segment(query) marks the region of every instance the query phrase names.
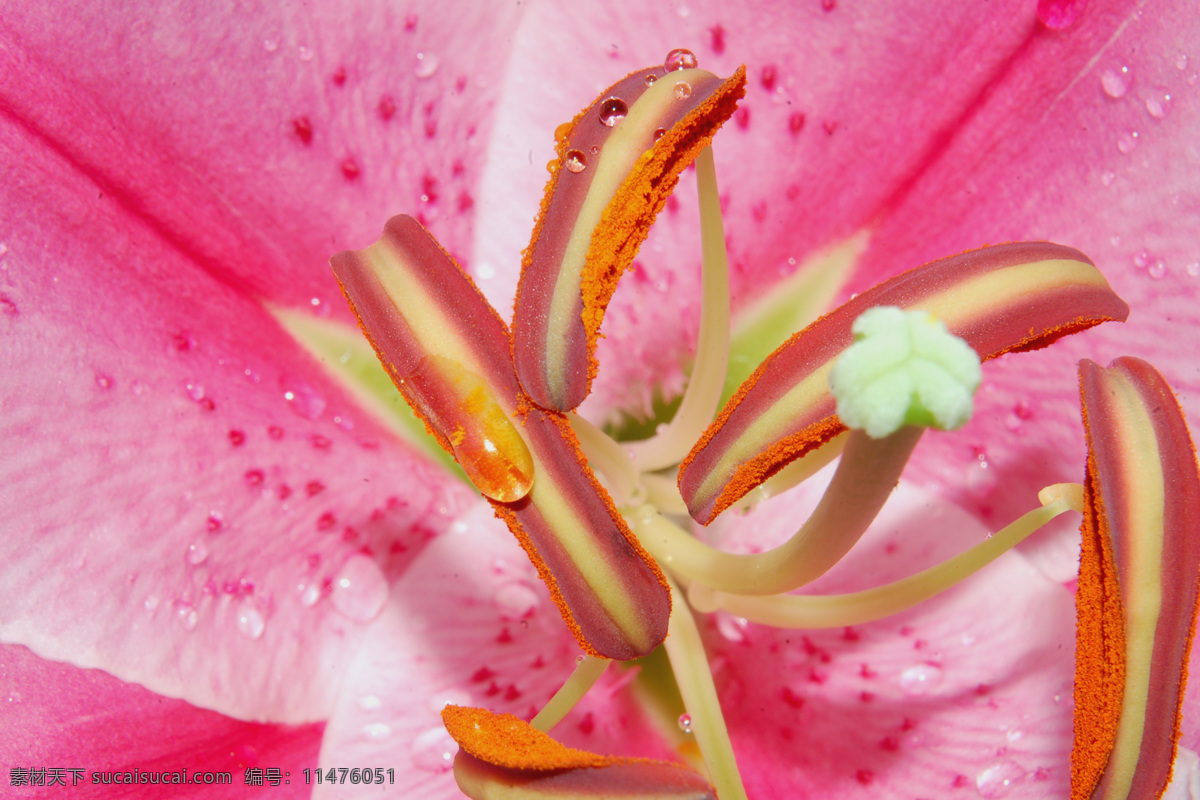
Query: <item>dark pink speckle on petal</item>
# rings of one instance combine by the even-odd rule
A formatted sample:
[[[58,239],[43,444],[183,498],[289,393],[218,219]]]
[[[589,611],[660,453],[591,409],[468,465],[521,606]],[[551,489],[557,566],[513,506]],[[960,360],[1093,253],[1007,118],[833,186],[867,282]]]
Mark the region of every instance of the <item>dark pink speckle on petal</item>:
[[[724,52],[725,48],[725,29],[719,24],[709,29],[710,37],[710,47],[715,54],[720,54]]]
[[[1046,27],[1053,30],[1062,30],[1068,28],[1076,21],[1086,5],[1086,0],[1038,0],[1036,11],[1037,19]]]
[[[342,173],[346,180],[352,182],[358,180],[361,174],[361,169],[356,159],[352,156],[348,156],[341,161],[340,168]]]
[[[301,116],[292,119],[292,129],[293,135],[305,145],[310,145],[313,140],[313,127],[311,122],[307,116]]]
[[[386,122],[392,118],[395,114],[397,109],[393,97],[389,94],[381,97],[378,107],[378,112],[381,119]]]

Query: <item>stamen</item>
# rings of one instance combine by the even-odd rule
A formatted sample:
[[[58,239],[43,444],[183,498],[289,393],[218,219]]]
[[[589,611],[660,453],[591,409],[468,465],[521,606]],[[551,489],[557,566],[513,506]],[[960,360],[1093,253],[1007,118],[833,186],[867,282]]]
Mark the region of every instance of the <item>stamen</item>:
[[[598,659],[584,654],[572,674],[530,723],[536,729],[547,732],[557,725],[597,682],[611,663],[609,659]]]
[[[660,433],[650,439],[627,444],[642,471],[658,470],[679,463],[712,420],[718,408],[729,359],[730,303],[727,256],[712,146],[703,149],[696,160],[702,246],[702,303],[695,363],[681,403],[674,417]]]
[[[474,800],[552,800],[569,797],[605,799],[613,797],[613,788],[626,800],[717,800],[712,788],[699,775],[681,766],[647,759],[617,758],[569,748],[511,714],[495,714],[482,709],[447,705],[441,713],[447,730],[461,748],[455,759],[454,774],[460,789]]]
[[[992,536],[957,556],[899,581],[862,591],[837,595],[793,595],[762,597],[750,597],[713,591],[696,583],[690,588],[689,599],[697,610],[711,612],[720,609],[753,622],[781,628],[831,628],[857,625],[881,619],[899,613],[927,600],[956,585],[995,560],[1065,511],[1079,510],[1069,495],[1061,494],[1043,507],[1030,511]]]
[[[1080,362],[1080,382],[1089,452],[1087,490],[1077,607],[1079,617],[1076,684],[1076,745],[1072,757],[1072,799],[1097,797],[1109,800],[1161,797],[1169,783],[1179,735],[1187,666],[1200,598],[1200,538],[1196,534],[1196,520],[1200,518],[1200,476],[1186,421],[1168,384],[1148,363],[1132,358],[1119,358],[1106,370],[1087,360]]]
[[[834,401],[827,388],[827,376],[834,359],[852,342],[851,324],[869,307],[884,305],[926,310],[969,343],[984,361],[1007,352],[1040,348],[1062,336],[1112,319],[1124,320],[1129,309],[1085,256],[1070,248],[1044,243],[1020,243],[986,248],[927,264],[864,292],[794,336],[763,362],[728,404],[680,466],[679,488],[695,519],[704,524],[791,461],[836,436],[844,427],[834,412]]]
[[[627,517],[630,525],[648,551],[675,574],[725,592],[756,595],[773,594],[794,590],[821,576],[848,552],[871,524],[896,485],[902,471],[924,429],[907,426],[881,440],[872,439],[863,431],[851,431],[842,459],[828,489],[810,518],[790,540],[772,550],[751,555],[725,553],[695,538],[646,505]]]
[[[579,438],[580,446],[587,458],[590,465],[606,483],[606,487],[619,507],[630,505],[634,496],[641,493],[637,468],[621,445],[615,441],[591,422],[575,413],[569,413],[567,417],[575,433]]]
[[[744,91],[745,68],[726,81],[701,70],[684,70],[664,79],[662,67],[638,72],[615,84],[559,133],[558,153],[561,163],[551,162],[551,177],[523,263],[514,310],[514,357],[521,384],[537,405],[562,412],[577,407],[587,395],[597,368],[594,352],[604,312],[620,278],[676,184],[680,173],[709,142],[719,127],[731,115]],[[615,98],[627,109],[619,119],[606,113]],[[685,96],[672,91],[676,83],[686,83],[692,90]],[[667,132],[655,138],[659,128]]]
[[[703,644],[694,620],[677,586],[671,581],[673,607],[669,636],[664,644],[684,705],[691,720],[691,731],[695,738],[720,800],[746,800],[747,796],[738,769]]]
[[[644,552],[587,465],[572,429],[563,415],[534,408],[515,381],[508,328],[457,264],[414,219],[401,216],[387,222],[383,238],[365,251],[335,254],[333,268],[364,330],[394,382],[445,449],[454,453],[528,554],[584,651],[599,657],[630,659],[651,651],[665,638],[669,614],[669,592],[659,569]],[[518,476],[536,476],[531,486],[523,487]]]

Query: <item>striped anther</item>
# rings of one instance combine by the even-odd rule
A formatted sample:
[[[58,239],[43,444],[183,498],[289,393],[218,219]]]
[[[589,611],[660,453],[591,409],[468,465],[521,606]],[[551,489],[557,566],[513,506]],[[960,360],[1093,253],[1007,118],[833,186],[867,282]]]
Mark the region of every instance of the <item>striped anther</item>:
[[[790,338],[755,370],[718,416],[680,466],[679,488],[693,518],[705,524],[791,461],[825,443],[845,429],[835,412],[835,403],[828,387],[828,376],[837,357],[852,343],[852,323],[869,307],[889,305],[911,310],[926,310],[943,323],[949,332],[967,341],[983,361],[1010,352],[1041,348],[1063,336],[1109,320],[1125,320],[1129,310],[1088,258],[1074,249],[1048,243],[1013,243],[968,252],[920,266],[865,291]]]
[[[1143,360],[1120,357],[1107,370],[1088,360],[1080,362],[1080,382],[1089,451],[1079,586],[1076,597],[1078,619],[1075,691],[1075,745],[1072,756],[1072,800],[1123,800],[1161,797],[1170,781],[1179,734],[1186,671],[1196,619],[1200,569],[1200,482],[1195,453],[1179,404],[1162,376]]]
[[[699,775],[679,765],[645,759],[604,756],[566,747],[513,715],[492,713],[482,709],[447,706],[442,713],[447,730],[461,747],[454,764],[455,778],[461,790],[473,800],[564,800],[594,798],[607,800],[716,800],[716,793]]]
[[[745,69],[725,81],[703,70],[666,71],[661,67],[637,71],[612,86],[557,134],[557,158],[549,164],[551,176],[522,265],[513,322],[515,364],[522,387],[539,407],[561,411],[575,409],[586,397],[596,371],[595,346],[604,312],[620,277],[633,258],[683,170],[711,140],[717,129],[731,116],[744,92]]]
[[[535,409],[518,384],[512,363],[510,331],[464,272],[413,218],[401,215],[388,221],[382,238],[364,251],[339,253],[332,258],[333,269],[363,329],[392,380],[441,445],[453,455],[524,547],[581,646],[593,656],[625,660],[649,653],[666,637],[671,597],[660,570],[638,543],[587,465],[565,415]]]

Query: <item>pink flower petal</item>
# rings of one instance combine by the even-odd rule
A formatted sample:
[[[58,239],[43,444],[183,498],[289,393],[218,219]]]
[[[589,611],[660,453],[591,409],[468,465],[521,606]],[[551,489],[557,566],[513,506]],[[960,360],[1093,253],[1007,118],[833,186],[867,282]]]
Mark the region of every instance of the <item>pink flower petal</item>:
[[[384,612],[369,626],[370,633],[346,675],[322,745],[322,763],[396,767],[396,796],[436,798],[461,797],[449,772],[457,747],[442,727],[440,712],[445,704],[486,705],[489,709],[531,718],[567,677],[580,651],[524,553],[487,506],[481,503],[426,548],[394,591]],[[378,789],[339,786],[318,792],[317,797],[374,796]]]
[[[348,318],[326,263],[331,252],[371,242],[380,222],[401,208],[419,212],[451,250],[468,248],[473,215],[473,178],[481,168],[495,92],[484,77],[500,72],[507,58],[503,42],[520,19],[517,6],[498,6],[474,26],[428,2],[348,8],[338,4],[282,8],[267,3],[237,10],[199,9],[184,15],[167,14],[151,4],[76,6],[68,14],[37,4],[6,10],[4,39],[7,65],[0,83],[0,103],[34,138],[27,146],[56,151],[108,198],[149,223],[158,233],[220,281],[275,303],[306,306],[314,297]]]
[[[0,647],[0,695],[4,700],[4,724],[0,730],[0,749],[4,754],[6,797],[40,797],[53,792],[69,793],[72,798],[113,797],[114,785],[102,783],[105,772],[178,772],[184,769],[193,781],[199,771],[231,773],[228,784],[171,785],[170,797],[238,798],[266,791],[276,798],[308,797],[309,791],[302,778],[302,769],[315,766],[322,730],[320,725],[289,727],[242,722],[174,700],[166,699],[135,685],[124,683],[104,673],[41,660],[22,646]],[[12,783],[12,768],[31,769],[60,768],[82,770],[78,784],[69,770],[63,776],[66,786],[17,786]],[[244,781],[246,768],[276,768],[291,774],[290,783],[249,789]],[[119,786],[124,798],[157,798],[165,795],[162,785]]]
[[[282,331],[262,307],[191,264],[172,243],[55,154],[38,148],[26,128],[0,127],[0,158],[12,166],[0,191],[0,206],[22,211],[5,226],[1,372],[20,379],[6,386],[0,419],[7,455],[0,463],[0,507],[6,510],[0,546],[0,638],[26,645],[43,657],[106,670],[121,679],[244,719],[302,722],[324,719],[332,707],[336,681],[395,577],[463,496],[362,413]],[[26,187],[40,187],[33,203]]]
[[[811,632],[768,629],[719,614],[710,621],[710,653],[740,766],[751,796],[835,796],[841,798],[950,797],[975,790],[983,797],[1040,798],[1066,795],[1069,778],[1073,616],[1071,594],[1014,553],[1006,556],[951,591],[895,618],[849,629]],[[827,594],[858,590],[903,577],[980,541],[986,533],[970,515],[908,484],[902,484],[873,527],[847,558],[804,592]],[[751,513],[740,525],[711,526],[766,545],[786,534],[820,493],[805,486],[800,497],[781,498]]]

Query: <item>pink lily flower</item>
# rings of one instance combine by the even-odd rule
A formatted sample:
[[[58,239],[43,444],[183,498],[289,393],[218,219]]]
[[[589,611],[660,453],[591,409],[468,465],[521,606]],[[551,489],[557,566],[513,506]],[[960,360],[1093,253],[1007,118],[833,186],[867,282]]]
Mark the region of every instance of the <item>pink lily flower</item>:
[[[0,745],[5,767],[233,771],[228,797],[246,793],[245,768],[278,768],[292,777],[279,791],[345,796],[378,788],[305,783],[306,766],[384,767],[405,796],[456,797],[437,714],[443,703],[475,700],[528,717],[564,679],[578,652],[518,549],[472,494],[401,442],[282,329],[268,308],[290,308],[349,322],[326,263],[332,251],[366,245],[393,212],[417,211],[501,310],[509,304],[556,126],[613,78],[684,44],[721,75],[747,61],[751,91],[716,149],[726,197],[735,308],[745,308],[817,251],[867,231],[841,294],[861,290],[905,268],[990,241],[1056,239],[1088,252],[1135,311],[1127,325],[1107,325],[1046,350],[990,365],[974,422],[956,436],[930,437],[914,461],[896,519],[814,589],[839,591],[892,578],[982,538],[984,527],[1017,516],[1040,485],[1079,478],[1084,453],[1072,367],[1079,357],[1146,356],[1170,378],[1192,420],[1200,418],[1200,382],[1191,348],[1174,345],[1199,327],[1197,221],[1195,20],[1183,10],[1064,0],[1002,9],[866,7],[829,1],[721,13],[709,7],[494,10],[478,27],[424,8],[310,11],[304,19],[259,9],[235,20],[79,11],[68,19],[37,9],[6,9],[0,40],[11,64],[0,81],[0,145],[8,171],[0,204],[0,363],[4,364],[0,620],[6,713]],[[709,639],[739,761],[751,796],[981,796],[1038,797],[1061,794],[1070,742],[1070,530],[921,609],[886,623],[804,637],[714,617]],[[695,330],[695,223],[686,179],[609,311],[589,416],[599,421],[645,408],[654,391],[678,392]],[[605,752],[672,757],[624,674],[612,676],[565,725],[571,743]],[[763,547],[781,517],[802,517],[802,499],[721,524],[732,547]],[[932,505],[939,521],[914,539],[903,510]],[[1184,747],[1200,747],[1200,727],[1185,717]],[[996,593],[1021,587],[999,611]]]

